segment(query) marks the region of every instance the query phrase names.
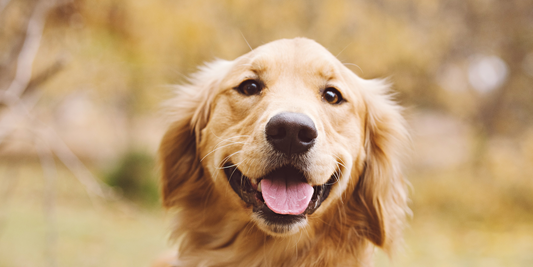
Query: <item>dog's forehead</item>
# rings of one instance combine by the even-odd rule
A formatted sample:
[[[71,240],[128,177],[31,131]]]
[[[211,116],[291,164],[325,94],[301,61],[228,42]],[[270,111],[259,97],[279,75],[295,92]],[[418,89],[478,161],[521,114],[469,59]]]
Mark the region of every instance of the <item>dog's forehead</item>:
[[[244,56],[243,59],[250,70],[260,75],[280,77],[283,74],[288,74],[319,77],[328,80],[333,78],[339,75],[339,67],[343,64],[325,48],[314,41],[304,38],[297,38],[293,39],[284,39],[275,41],[261,46]]]

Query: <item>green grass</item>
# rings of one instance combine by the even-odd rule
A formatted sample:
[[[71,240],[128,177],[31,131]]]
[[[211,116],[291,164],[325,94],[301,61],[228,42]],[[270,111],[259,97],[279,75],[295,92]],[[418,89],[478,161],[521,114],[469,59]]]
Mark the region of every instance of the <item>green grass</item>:
[[[0,189],[10,188],[11,195],[6,202],[0,204],[0,211],[4,216],[4,223],[0,230],[0,267],[49,266],[50,255],[55,255],[56,266],[147,266],[161,253],[169,249],[167,242],[169,223],[164,211],[157,207],[148,208],[123,201],[108,202],[103,205],[93,204],[81,184],[63,167],[58,168],[54,223],[46,220],[43,203],[44,183],[40,166],[36,163],[18,166],[11,164],[10,168],[18,169],[14,176],[0,176]],[[376,267],[397,266],[421,267],[456,266],[533,266],[533,215],[526,210],[533,198],[529,195],[521,195],[531,191],[529,180],[515,177],[514,186],[506,186],[508,180],[495,177],[481,181],[473,171],[467,169],[445,171],[438,173],[416,173],[409,175],[413,185],[412,206],[414,214],[405,233],[406,246],[404,251],[397,254],[391,262],[383,252],[377,252]],[[56,240],[55,247],[51,248],[46,236],[51,230],[55,231]],[[16,179],[16,185],[7,187],[6,179]],[[0,165],[0,174],[6,173],[6,165]]]
[[[513,177],[514,182],[506,178],[507,173],[494,171],[487,175],[482,175],[471,168],[461,168],[453,170],[446,170],[414,173],[410,175],[413,189],[411,206],[414,214],[409,227],[405,232],[406,250],[395,258],[395,264],[389,264],[383,255],[378,256],[379,266],[533,266],[533,215],[528,208],[533,202],[533,187],[526,172],[521,172],[521,177]]]
[[[51,252],[58,266],[148,266],[159,254],[167,249],[167,227],[164,211],[156,209],[148,211],[137,207],[130,203],[116,202],[99,205],[94,205],[80,183],[68,172],[62,168],[58,168],[57,191],[53,222],[46,219],[43,202],[43,192],[44,182],[38,165],[20,166],[19,176],[13,177],[2,177],[2,179],[18,179],[17,184],[13,188],[7,203],[1,203],[5,221],[0,231],[0,266],[12,267],[25,266],[49,266]],[[55,232],[56,241],[52,243],[46,241],[50,231]],[[55,243],[55,247],[49,246]]]

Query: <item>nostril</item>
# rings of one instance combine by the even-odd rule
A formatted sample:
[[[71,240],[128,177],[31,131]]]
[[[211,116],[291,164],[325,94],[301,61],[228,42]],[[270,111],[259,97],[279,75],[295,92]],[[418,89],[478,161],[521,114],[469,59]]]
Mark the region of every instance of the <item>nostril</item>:
[[[286,126],[283,122],[283,121],[277,118],[273,119],[271,119],[267,124],[265,130],[266,135],[271,139],[282,139],[286,137],[287,131],[285,128]]]
[[[316,130],[312,129],[302,129],[298,134],[298,139],[303,142],[305,143],[309,143],[313,141],[317,136]]]
[[[267,130],[267,134],[270,138],[275,139],[281,139],[285,138],[287,133],[285,128],[283,127],[271,127]],[[269,130],[271,131],[268,131]]]

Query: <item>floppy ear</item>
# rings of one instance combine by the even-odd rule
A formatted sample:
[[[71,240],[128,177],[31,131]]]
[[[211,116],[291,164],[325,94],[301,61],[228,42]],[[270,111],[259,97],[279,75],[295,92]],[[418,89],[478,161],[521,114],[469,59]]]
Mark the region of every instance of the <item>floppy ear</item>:
[[[205,127],[209,119],[210,105],[214,96],[214,91],[218,86],[221,80],[227,73],[231,66],[231,61],[217,60],[204,66],[189,79],[190,85],[178,86],[177,96],[166,103],[172,123],[164,136],[160,145],[159,152],[161,167],[161,185],[163,205],[167,207],[171,207],[192,196],[188,193],[195,188],[201,188],[200,184],[205,182],[200,179],[203,173],[197,154],[197,144],[199,143],[201,130]]]
[[[406,214],[411,212],[407,206],[407,193],[406,184],[401,173],[401,160],[405,155],[405,150],[409,141],[408,133],[405,126],[405,121],[401,114],[401,107],[394,102],[388,92],[389,86],[381,80],[366,80],[358,79],[358,84],[361,88],[367,111],[365,126],[365,149],[366,157],[364,170],[359,179],[353,194],[352,211],[352,216],[356,216],[357,226],[371,242],[389,252],[392,245],[397,241],[401,240],[401,234]]]

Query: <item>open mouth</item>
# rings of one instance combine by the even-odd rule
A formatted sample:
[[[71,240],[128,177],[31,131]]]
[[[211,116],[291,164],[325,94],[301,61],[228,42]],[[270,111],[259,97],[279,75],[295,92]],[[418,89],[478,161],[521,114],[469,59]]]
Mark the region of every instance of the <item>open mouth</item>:
[[[257,184],[252,184],[252,180],[243,175],[241,171],[233,164],[229,162],[224,165],[224,170],[230,184],[233,189],[242,200],[253,206],[253,211],[268,222],[276,224],[291,224],[305,218],[305,216],[314,213],[329,195],[331,187],[335,180],[333,174],[327,183],[322,185],[312,186],[308,184],[304,175],[301,171],[292,166],[284,166],[273,171],[257,180]]]

